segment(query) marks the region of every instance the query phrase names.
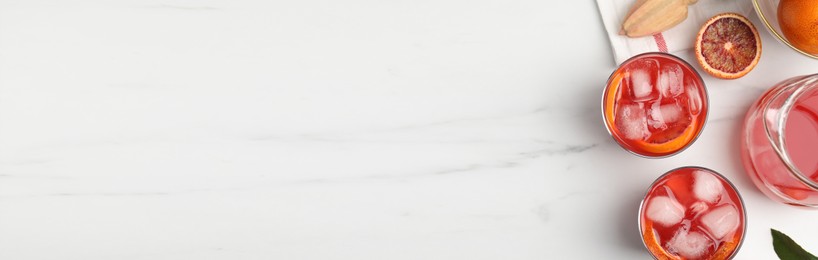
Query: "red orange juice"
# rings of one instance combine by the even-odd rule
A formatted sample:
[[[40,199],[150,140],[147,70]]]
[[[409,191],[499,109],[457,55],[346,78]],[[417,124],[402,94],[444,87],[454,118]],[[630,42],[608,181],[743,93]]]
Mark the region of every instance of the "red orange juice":
[[[722,176],[709,169],[698,167],[683,167],[671,171],[658,178],[649,189],[640,208],[640,229],[643,241],[648,250],[656,259],[728,259],[733,257],[743,240],[746,222],[743,202],[733,185]]]
[[[603,114],[606,127],[616,141],[625,149],[636,154],[648,157],[662,157],[674,154],[689,146],[699,135],[705,123],[708,110],[708,100],[704,83],[699,75],[689,64],[677,57],[666,53],[645,53],[633,57],[622,64],[609,78],[603,98]]]
[[[796,77],[783,81],[767,91],[752,106],[746,117],[742,141],[742,156],[745,168],[756,186],[769,197],[780,202],[793,205],[814,207],[818,206],[818,149],[818,75]]]

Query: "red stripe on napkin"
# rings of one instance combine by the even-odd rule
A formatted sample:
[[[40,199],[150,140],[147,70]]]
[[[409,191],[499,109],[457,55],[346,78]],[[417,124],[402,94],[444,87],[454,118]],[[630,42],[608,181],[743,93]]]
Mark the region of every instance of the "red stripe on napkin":
[[[660,52],[668,52],[668,50],[667,45],[662,33],[658,33],[653,35],[655,41]]]

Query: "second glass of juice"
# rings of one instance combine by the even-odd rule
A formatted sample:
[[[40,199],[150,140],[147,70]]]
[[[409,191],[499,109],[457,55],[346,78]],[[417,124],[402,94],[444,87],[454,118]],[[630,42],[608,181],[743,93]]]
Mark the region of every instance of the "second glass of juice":
[[[818,74],[790,78],[779,83],[763,94],[751,107],[746,116],[741,145],[741,154],[746,171],[758,188],[766,195],[774,200],[791,205],[809,207],[818,207],[818,155],[818,105]]]
[[[655,259],[731,259],[738,250],[744,238],[746,223],[744,204],[735,187],[724,177],[710,169],[699,167],[682,167],[670,171],[661,176],[651,185],[640,206],[639,225],[643,242]]]
[[[665,53],[645,53],[633,57],[622,63],[618,69],[613,72],[607,83],[602,102],[602,110],[606,128],[618,144],[632,153],[649,158],[659,158],[669,156],[681,151],[693,143],[703,129],[708,111],[708,98],[704,83],[701,77],[690,64],[675,56]]]

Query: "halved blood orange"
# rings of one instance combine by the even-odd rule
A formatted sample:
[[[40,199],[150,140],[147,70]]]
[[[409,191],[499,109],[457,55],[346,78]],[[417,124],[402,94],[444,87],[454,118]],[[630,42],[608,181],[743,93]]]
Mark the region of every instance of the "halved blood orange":
[[[761,42],[758,32],[751,22],[744,16],[734,13],[723,13],[710,18],[701,28],[697,36],[695,46],[695,54],[698,62],[706,72],[717,78],[730,79],[735,79],[743,76],[753,69],[760,59],[762,49]]]

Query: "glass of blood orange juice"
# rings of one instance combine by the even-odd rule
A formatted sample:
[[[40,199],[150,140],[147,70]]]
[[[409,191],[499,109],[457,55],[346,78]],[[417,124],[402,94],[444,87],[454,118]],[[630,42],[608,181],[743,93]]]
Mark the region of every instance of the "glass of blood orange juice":
[[[703,129],[708,111],[708,98],[704,83],[701,77],[690,64],[673,55],[665,53],[645,53],[633,57],[622,63],[608,79],[602,102],[603,117],[608,131],[620,146],[637,155],[650,158],[659,158],[673,155],[683,150],[694,142]]]
[[[746,229],[746,216],[743,201],[736,189],[726,178],[712,170],[700,167],[682,167],[670,171],[658,178],[649,188],[640,206],[639,225],[643,243],[655,259],[731,259],[741,246]]]
[[[765,92],[750,108],[746,116],[742,135],[741,152],[745,170],[759,189],[773,200],[792,205],[808,207],[818,207],[818,155],[818,105],[818,74],[795,77],[782,81]]]

